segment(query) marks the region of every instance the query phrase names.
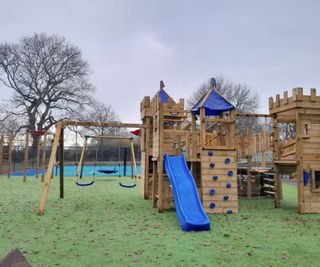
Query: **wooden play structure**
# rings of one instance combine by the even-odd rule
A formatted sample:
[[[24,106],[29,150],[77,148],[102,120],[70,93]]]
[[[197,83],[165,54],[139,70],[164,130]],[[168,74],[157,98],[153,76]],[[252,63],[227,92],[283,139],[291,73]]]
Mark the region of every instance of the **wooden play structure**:
[[[286,174],[290,174],[296,176],[298,191],[298,209],[299,213],[320,213],[320,119],[320,96],[317,96],[316,89],[310,89],[310,95],[303,95],[303,88],[296,88],[292,90],[292,96],[288,98],[288,91],[284,92],[283,97],[278,94],[274,100],[271,96],[269,100],[269,109],[273,119],[273,155],[274,161],[276,193],[275,196],[275,206],[280,208],[281,194],[281,175]],[[295,137],[287,140],[282,137],[279,125],[288,123],[295,124]]]
[[[198,188],[205,210],[209,213],[231,213],[238,212],[237,183],[237,161],[235,137],[235,122],[236,114],[233,106],[214,90],[214,79],[212,85],[208,90],[205,96],[190,110],[184,110],[184,100],[180,99],[177,103],[163,90],[164,84],[160,82],[160,89],[152,99],[146,96],[140,104],[141,118],[146,128],[142,129],[141,140],[142,189],[141,194],[147,199],[152,199],[153,207],[157,207],[161,212],[170,207],[173,197],[171,187],[163,166],[163,154],[176,155],[183,153],[190,167]],[[215,109],[210,106],[212,101],[219,101],[221,109]]]
[[[245,135],[241,135],[237,137],[238,143],[237,151],[238,161],[238,190],[239,196],[245,196],[249,199],[256,197],[267,195],[273,195],[275,194],[273,174],[270,171],[272,163],[272,158],[270,162],[268,155],[272,151],[271,140],[271,134],[265,129],[255,134],[253,132],[252,127],[247,127]],[[259,117],[271,118],[271,115],[267,114],[259,114]]]
[[[195,179],[203,205],[208,213],[232,213],[238,211],[237,179],[237,163],[239,158],[244,157],[247,161],[247,178],[246,193],[248,198],[252,198],[252,172],[263,182],[258,186],[262,186],[264,193],[275,197],[275,207],[280,207],[280,201],[282,197],[281,180],[282,175],[295,175],[298,182],[298,209],[300,213],[320,213],[320,148],[318,144],[320,136],[320,97],[316,95],[315,89],[311,89],[310,96],[304,96],[302,88],[295,88],[291,98],[286,91],[282,100],[278,94],[275,101],[271,98],[269,102],[270,114],[237,114],[230,104],[230,110],[214,111],[214,107],[210,107],[210,100],[216,98],[228,102],[215,91],[213,82],[207,92],[191,110],[185,110],[183,98],[176,103],[163,89],[164,85],[160,82],[160,89],[153,98],[145,97],[140,106],[141,118],[144,124],[148,126],[142,130],[141,140],[142,162],[142,188],[141,193],[145,199],[151,199],[153,204],[161,212],[170,207],[173,200],[172,189],[164,169],[163,160],[164,154],[184,154]],[[246,136],[236,136],[235,130],[236,124],[236,117],[245,117],[268,118],[272,120],[272,133],[265,130],[253,135],[249,128]],[[290,140],[280,140],[280,132],[279,123],[295,123],[296,137]],[[253,156],[260,153],[260,164],[253,169],[252,163]],[[273,160],[268,162],[266,156],[272,150]]]
[[[93,122],[59,121],[56,126],[56,133],[54,138],[38,214],[44,214],[49,189],[55,161],[59,146],[60,184],[60,198],[64,198],[64,127],[71,126],[119,127],[140,129],[141,155],[141,187],[140,192],[143,198],[152,200],[152,206],[162,212],[172,207],[174,203],[174,193],[176,189],[172,183],[172,169],[168,170],[164,160],[175,156],[184,161],[187,171],[193,175],[192,183],[195,182],[195,192],[198,192],[204,209],[208,213],[220,213],[229,214],[238,212],[238,169],[240,176],[239,162],[244,159],[246,163],[246,176],[245,194],[249,199],[255,195],[254,183],[259,182],[259,190],[275,198],[275,207],[280,207],[281,195],[281,175],[287,175],[294,176],[298,183],[298,209],[300,213],[320,213],[320,107],[320,96],[316,95],[315,89],[311,89],[309,96],[303,94],[302,88],[293,89],[293,97],[289,97],[286,91],[282,99],[278,94],[275,101],[271,97],[269,101],[270,114],[250,114],[236,113],[235,107],[216,91],[215,79],[211,79],[211,84],[204,96],[189,110],[184,108],[184,99],[175,102],[164,89],[164,83],[160,81],[160,88],[152,98],[148,96],[144,97],[140,104],[141,124],[110,122],[101,123]],[[236,125],[238,117],[259,118],[268,118],[272,124],[271,132],[265,128],[259,132],[253,134],[251,129],[247,127],[247,133],[241,137],[236,134]],[[295,137],[288,140],[281,132],[281,125],[286,123],[295,124]],[[86,139],[80,162],[81,167],[86,147]]]

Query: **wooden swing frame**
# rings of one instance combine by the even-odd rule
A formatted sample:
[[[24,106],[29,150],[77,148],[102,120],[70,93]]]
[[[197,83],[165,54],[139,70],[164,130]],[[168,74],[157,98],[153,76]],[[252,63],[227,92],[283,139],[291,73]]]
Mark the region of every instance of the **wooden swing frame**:
[[[60,198],[64,198],[64,128],[68,126],[82,126],[105,127],[133,128],[142,128],[147,126],[139,124],[133,123],[108,122],[104,122],[80,121],[64,121],[62,120],[57,122],[56,127],[56,133],[53,141],[52,148],[49,160],[47,172],[44,179],[44,185],[39,207],[38,211],[38,215],[44,215],[47,200],[52,177],[54,169],[56,156],[58,151],[58,147],[60,148],[59,151],[60,160],[59,164],[60,168],[60,173],[59,186]]]

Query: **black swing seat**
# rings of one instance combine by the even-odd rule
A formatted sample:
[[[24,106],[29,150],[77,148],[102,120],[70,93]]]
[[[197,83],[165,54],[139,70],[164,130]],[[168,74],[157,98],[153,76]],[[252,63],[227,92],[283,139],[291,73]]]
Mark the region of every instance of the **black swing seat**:
[[[108,174],[116,173],[119,171],[115,170],[98,170],[98,172]]]
[[[121,187],[128,188],[133,188],[137,185],[136,184],[132,184],[130,185],[122,184],[120,181],[119,184]]]
[[[78,186],[83,186],[81,187],[85,186],[89,186],[94,184],[96,182],[92,181],[87,183],[79,183],[77,180],[76,183]]]

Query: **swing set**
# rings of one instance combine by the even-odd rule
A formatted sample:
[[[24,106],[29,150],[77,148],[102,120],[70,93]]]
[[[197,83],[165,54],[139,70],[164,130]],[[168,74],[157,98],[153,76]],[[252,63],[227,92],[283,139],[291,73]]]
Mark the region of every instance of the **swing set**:
[[[88,139],[98,139],[103,140],[101,139],[114,140],[125,140],[130,142],[131,159],[132,169],[134,170],[135,174],[132,173],[132,180],[135,176],[135,181],[137,178],[137,168],[135,155],[134,151],[133,138],[131,137],[108,136],[94,136],[86,135],[84,138],[84,142],[79,162],[77,169],[76,176],[77,178],[76,185],[81,186],[89,186],[94,184],[95,180],[96,172],[107,174],[111,174],[118,173],[120,178],[120,164],[118,166],[119,170],[113,169],[112,170],[108,169],[101,169],[97,170],[97,166],[99,151],[99,145],[96,146],[95,159],[94,167],[92,173],[92,180],[85,183],[80,181],[83,177],[83,171],[85,160],[86,152],[88,149]],[[132,188],[136,186],[136,181],[132,184],[126,184],[122,182],[118,182],[120,186],[126,188]],[[118,160],[120,160],[120,148],[119,146]],[[123,167],[126,168],[126,166]]]
[[[44,186],[40,202],[38,213],[39,215],[43,215],[45,211],[45,208],[50,186],[51,182],[51,178],[53,174],[55,163],[57,156],[59,157],[59,163],[60,173],[59,186],[60,198],[64,198],[64,128],[69,126],[73,126],[94,127],[102,127],[125,128],[130,128],[141,129],[144,125],[133,123],[108,122],[76,121],[64,121],[62,120],[56,123],[56,131],[54,139],[53,138],[52,148],[49,160],[47,171],[45,175],[45,179]]]

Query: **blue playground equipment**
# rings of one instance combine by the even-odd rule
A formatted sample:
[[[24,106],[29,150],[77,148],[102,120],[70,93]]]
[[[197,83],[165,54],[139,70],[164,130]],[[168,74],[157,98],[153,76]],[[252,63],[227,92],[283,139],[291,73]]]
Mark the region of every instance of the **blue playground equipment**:
[[[210,230],[211,225],[208,217],[204,210],[199,197],[198,190],[195,183],[194,179],[187,166],[186,160],[183,155],[175,156],[170,156],[165,153],[165,169],[173,188],[174,194],[175,203],[177,215],[181,225],[183,231],[205,231]]]

